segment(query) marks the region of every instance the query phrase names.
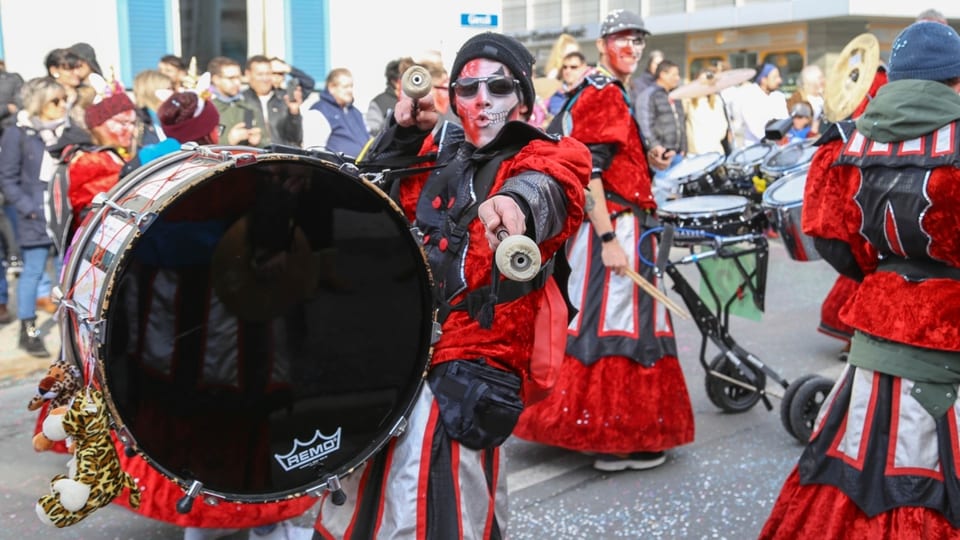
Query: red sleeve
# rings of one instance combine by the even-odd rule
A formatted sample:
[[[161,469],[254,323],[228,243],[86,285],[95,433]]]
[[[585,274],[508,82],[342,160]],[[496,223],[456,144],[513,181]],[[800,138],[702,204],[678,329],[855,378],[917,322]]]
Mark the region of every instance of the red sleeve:
[[[91,203],[96,194],[109,191],[119,180],[119,174],[124,162],[112,152],[102,151],[100,152],[82,153],[71,162],[68,168],[69,180],[69,186],[68,195],[74,215],[74,227],[79,224],[79,216]]]

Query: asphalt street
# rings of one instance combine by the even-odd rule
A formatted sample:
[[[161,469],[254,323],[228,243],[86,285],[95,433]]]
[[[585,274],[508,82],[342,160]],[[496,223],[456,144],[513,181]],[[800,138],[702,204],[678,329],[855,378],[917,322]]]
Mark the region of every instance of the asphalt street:
[[[505,444],[511,512],[508,534],[509,539],[587,539],[706,538],[751,539],[759,533],[783,482],[803,448],[781,425],[778,399],[773,399],[774,410],[768,412],[761,403],[741,414],[723,413],[709,401],[704,388],[704,371],[699,362],[700,333],[692,323],[675,317],[679,353],[697,419],[695,442],[669,452],[667,463],[655,470],[605,473],[594,470],[589,456],[512,439]],[[6,457],[0,461],[0,516],[0,540],[31,538],[108,539],[182,539],[182,530],[140,517],[118,507],[105,508],[69,529],[55,530],[40,523],[33,510],[36,499],[47,491],[50,477],[63,471],[67,456],[34,453],[30,443],[36,415],[25,407],[47,362],[25,357],[14,351],[0,352],[0,451]],[[824,262],[797,262],[789,259],[783,246],[776,240],[771,243],[766,310],[761,322],[732,317],[729,329],[735,340],[788,380],[811,372],[836,378],[843,366],[836,358],[842,344],[817,332],[820,304],[836,275]],[[0,343],[13,345],[17,341],[15,324],[0,329]],[[56,326],[46,320],[48,348],[57,349]],[[302,525],[310,525],[315,509],[299,520]],[[696,288],[699,279],[686,268],[684,272]],[[248,537],[243,531],[228,537],[235,540]]]

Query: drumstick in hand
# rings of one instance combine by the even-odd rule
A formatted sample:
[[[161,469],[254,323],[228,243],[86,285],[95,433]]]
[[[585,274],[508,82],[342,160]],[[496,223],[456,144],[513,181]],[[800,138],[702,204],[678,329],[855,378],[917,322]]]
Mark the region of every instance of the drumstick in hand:
[[[638,287],[655,299],[661,302],[667,309],[684,319],[690,320],[691,316],[678,304],[668,297],[656,287],[632,269],[627,268],[624,273],[633,280]]]

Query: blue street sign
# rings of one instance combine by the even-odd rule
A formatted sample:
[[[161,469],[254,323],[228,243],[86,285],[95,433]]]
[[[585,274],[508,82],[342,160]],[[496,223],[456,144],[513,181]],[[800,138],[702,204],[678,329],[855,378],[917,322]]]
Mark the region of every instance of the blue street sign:
[[[499,16],[496,14],[461,13],[461,26],[468,27],[497,27]]]

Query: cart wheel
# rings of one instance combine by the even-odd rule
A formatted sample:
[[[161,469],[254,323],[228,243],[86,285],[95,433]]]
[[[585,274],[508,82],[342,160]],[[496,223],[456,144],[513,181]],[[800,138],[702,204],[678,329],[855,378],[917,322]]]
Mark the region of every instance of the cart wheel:
[[[746,411],[753,407],[760,399],[760,393],[748,389],[707,373],[705,381],[707,395],[712,403],[726,412],[737,413]],[[728,360],[724,354],[720,352],[709,364],[711,370],[744,383],[752,385],[747,378],[733,363]],[[753,370],[749,364],[742,362],[743,369],[750,370],[756,379],[760,389],[765,387],[765,374],[759,371]]]
[[[805,374],[795,379],[789,383],[784,393],[780,406],[780,417],[782,425],[791,436],[796,437],[791,421],[791,404],[799,388],[807,381],[816,378],[817,374]]]
[[[821,407],[834,386],[834,381],[822,376],[816,376],[804,382],[797,388],[790,405],[790,423],[792,427],[792,434],[801,442],[806,444],[812,435],[816,419]]]

